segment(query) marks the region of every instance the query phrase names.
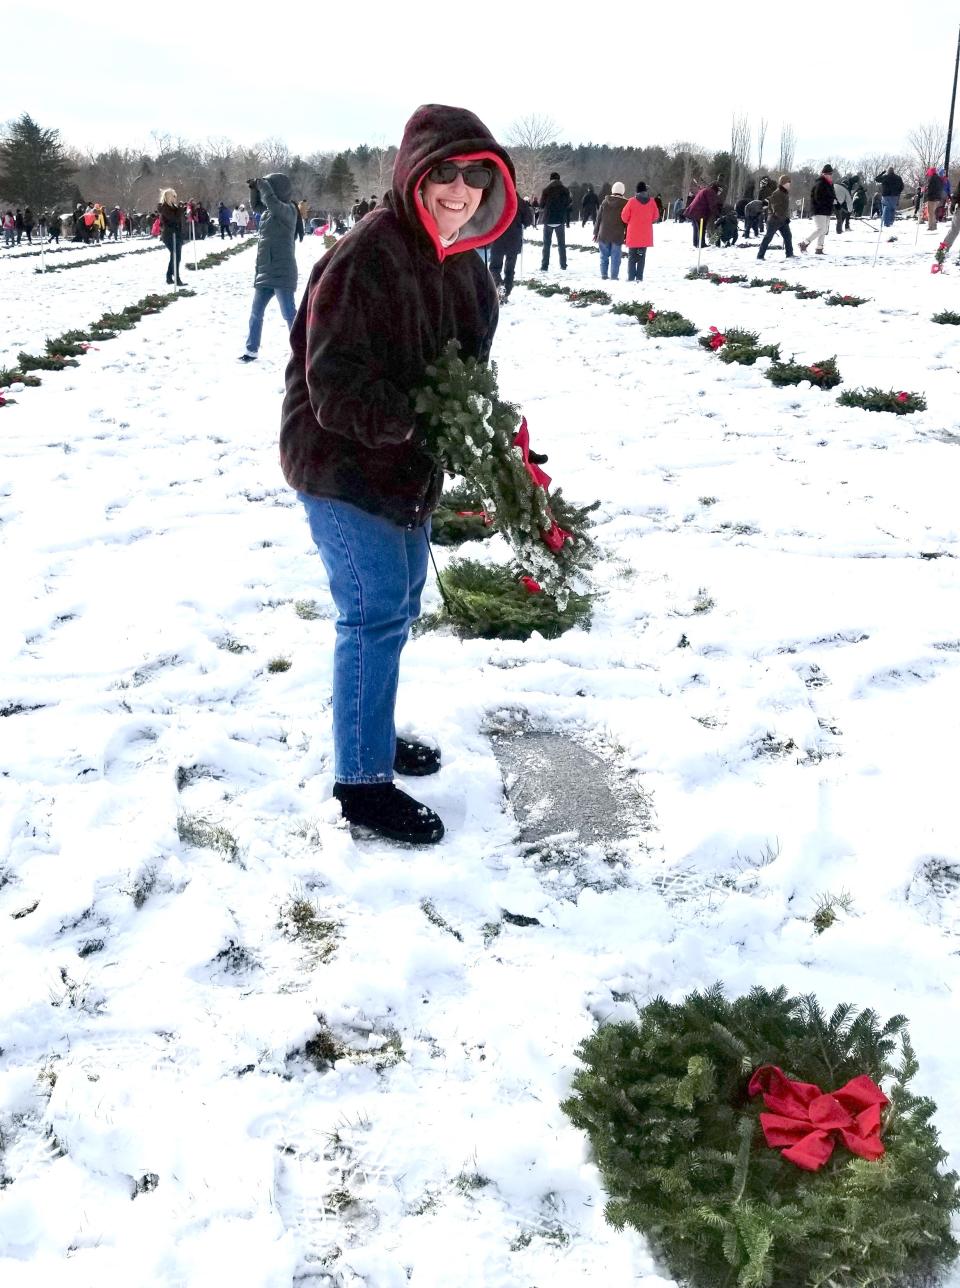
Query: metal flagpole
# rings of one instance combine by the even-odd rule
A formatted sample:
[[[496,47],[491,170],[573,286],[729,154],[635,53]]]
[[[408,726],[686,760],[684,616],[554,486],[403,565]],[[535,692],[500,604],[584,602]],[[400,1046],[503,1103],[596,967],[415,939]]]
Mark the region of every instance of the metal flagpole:
[[[958,34],[958,43],[950,111],[945,151],[945,160],[944,164],[945,172],[948,178],[954,121],[954,116],[958,83],[958,73],[960,73],[960,34]]]

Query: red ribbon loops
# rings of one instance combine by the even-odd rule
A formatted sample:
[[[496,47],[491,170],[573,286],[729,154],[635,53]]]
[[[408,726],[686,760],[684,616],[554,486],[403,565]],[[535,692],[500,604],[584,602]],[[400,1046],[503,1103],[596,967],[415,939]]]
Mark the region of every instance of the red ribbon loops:
[[[530,460],[529,432],[525,416],[514,440],[514,446],[520,449],[525,468],[533,483],[547,491],[552,480],[538,465]],[[559,552],[567,540],[573,540],[572,534],[560,528],[556,521],[552,520],[550,530],[541,531],[541,537],[545,544],[555,553]]]
[[[865,1075],[858,1076],[833,1093],[824,1093],[816,1085],[790,1080],[777,1066],[767,1065],[755,1070],[749,1085],[750,1097],[762,1093],[768,1113],[761,1113],[760,1118],[768,1147],[782,1148],[782,1156],[800,1168],[815,1172],[829,1160],[838,1141],[842,1141],[851,1152],[874,1162],[884,1155],[885,1148],[880,1138],[882,1111],[890,1102],[874,1081]]]

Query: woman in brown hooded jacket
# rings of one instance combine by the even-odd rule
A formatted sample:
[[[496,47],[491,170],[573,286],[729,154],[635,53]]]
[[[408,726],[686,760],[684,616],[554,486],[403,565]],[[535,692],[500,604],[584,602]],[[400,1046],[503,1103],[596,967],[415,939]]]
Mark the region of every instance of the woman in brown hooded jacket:
[[[418,611],[427,569],[429,518],[442,489],[442,471],[424,449],[413,401],[428,366],[454,338],[464,355],[487,360],[497,322],[496,286],[475,250],[494,241],[512,224],[517,204],[512,162],[480,120],[466,109],[426,104],[409,119],[395,163],[392,189],[385,201],[352,229],[313,269],[292,330],[280,440],[281,465],[288,483],[298,491],[326,569],[338,614],[333,680],[335,794],[347,819],[395,839],[429,844],[441,840],[444,827],[436,814],[394,787],[393,772],[422,775],[438,771],[440,755],[430,748],[395,737],[394,713],[401,652]]]

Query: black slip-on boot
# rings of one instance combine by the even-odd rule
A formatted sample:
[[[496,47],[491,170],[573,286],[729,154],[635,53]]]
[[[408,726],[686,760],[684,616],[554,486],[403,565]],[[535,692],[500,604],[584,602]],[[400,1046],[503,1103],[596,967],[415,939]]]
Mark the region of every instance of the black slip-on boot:
[[[396,745],[394,772],[406,776],[426,776],[439,772],[441,765],[441,755],[439,751],[427,745],[397,737]]]
[[[340,802],[343,816],[349,823],[364,827],[391,840],[417,845],[436,844],[444,837],[444,827],[442,821],[434,811],[403,792],[391,783],[363,784],[349,784],[335,783],[332,795]]]

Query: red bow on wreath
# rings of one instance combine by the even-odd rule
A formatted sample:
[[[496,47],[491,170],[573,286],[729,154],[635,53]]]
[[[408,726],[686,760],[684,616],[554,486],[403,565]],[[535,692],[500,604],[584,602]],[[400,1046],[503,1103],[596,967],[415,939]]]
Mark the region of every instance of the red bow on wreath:
[[[718,349],[726,343],[726,335],[720,332],[716,325],[711,325],[709,329],[710,332],[709,347],[714,350]]]
[[[538,465],[530,460],[529,430],[524,416],[514,441],[514,446],[520,449],[524,465],[533,483],[547,491],[552,480]],[[550,530],[541,531],[541,537],[545,544],[555,553],[559,552],[567,540],[573,540],[572,535],[559,527],[555,520],[552,520]]]
[[[880,1137],[882,1110],[890,1102],[874,1081],[865,1075],[857,1076],[836,1092],[824,1094],[816,1085],[790,1080],[777,1066],[765,1065],[755,1071],[748,1086],[750,1097],[762,1093],[769,1113],[761,1113],[760,1118],[768,1147],[782,1148],[782,1156],[802,1169],[816,1171],[830,1159],[839,1138],[854,1155],[873,1161],[878,1160],[886,1152]]]

